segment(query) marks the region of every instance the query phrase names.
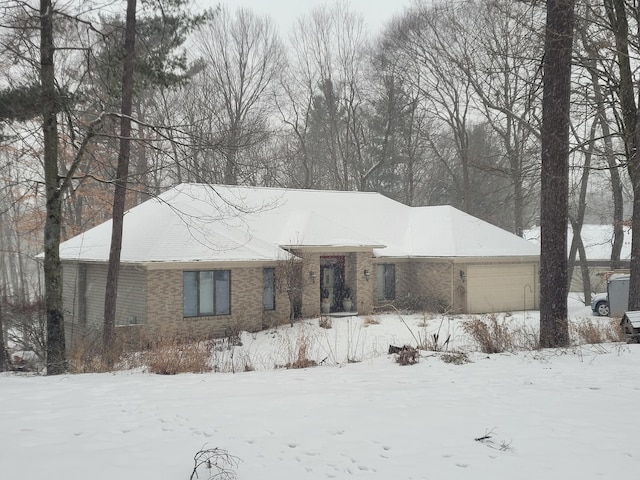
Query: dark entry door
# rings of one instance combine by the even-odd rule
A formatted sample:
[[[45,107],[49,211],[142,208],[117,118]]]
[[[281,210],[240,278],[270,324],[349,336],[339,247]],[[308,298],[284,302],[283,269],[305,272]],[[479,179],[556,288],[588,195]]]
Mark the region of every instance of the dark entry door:
[[[332,312],[340,309],[341,293],[343,288],[344,268],[344,263],[336,262],[321,265],[321,297],[328,295],[330,302]]]

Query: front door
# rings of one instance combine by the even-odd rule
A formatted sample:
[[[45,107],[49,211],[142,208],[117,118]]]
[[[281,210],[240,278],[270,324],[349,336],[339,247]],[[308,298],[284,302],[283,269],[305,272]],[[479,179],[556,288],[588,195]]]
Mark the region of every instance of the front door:
[[[320,274],[321,280],[320,284],[321,292],[321,299],[328,296],[331,307],[331,312],[340,310],[339,305],[341,298],[341,294],[343,286],[344,270],[344,257],[321,257]]]

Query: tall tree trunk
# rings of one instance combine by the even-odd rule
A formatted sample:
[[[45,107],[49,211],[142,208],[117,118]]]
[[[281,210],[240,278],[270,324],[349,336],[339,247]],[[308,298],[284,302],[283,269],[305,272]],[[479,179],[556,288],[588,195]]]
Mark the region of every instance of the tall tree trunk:
[[[632,241],[631,250],[629,295],[628,304],[629,311],[635,311],[640,310],[640,158],[637,157],[640,155],[640,122],[638,122],[636,113],[636,121],[634,133],[635,150],[628,167],[633,189]],[[640,85],[638,91],[639,93],[638,104],[640,104]],[[637,9],[635,14],[640,15]],[[637,35],[640,39],[640,30]]]
[[[619,166],[615,156],[614,149],[611,138],[611,134],[604,105],[604,101],[600,86],[594,74],[592,74],[594,90],[594,98],[596,101],[598,112],[598,116],[605,146],[605,156],[609,169],[611,180],[611,187],[614,206],[613,211],[613,240],[610,261],[610,269],[615,270],[621,268],[621,253],[624,241],[624,229],[623,231],[624,213],[623,186],[619,170]]]
[[[45,296],[47,324],[46,333],[47,340],[46,353],[46,366],[48,375],[62,374],[66,370],[64,325],[62,299],[61,267],[59,253],[61,221],[61,185],[58,169],[58,135],[56,109],[56,98],[53,31],[53,10],[51,0],[40,0],[40,77],[42,97],[41,101],[43,118],[44,166],[46,197],[46,218],[44,230],[44,262]]]
[[[569,342],[567,310],[568,283],[567,278],[567,247],[569,136],[570,85],[574,16],[574,0],[547,0],[547,11],[544,62],[542,129],[541,216],[540,323],[540,344],[542,348],[567,346]]]
[[[8,370],[9,364],[8,355],[5,346],[4,332],[5,332],[3,304],[6,298],[3,290],[0,290],[0,372]]]
[[[124,215],[131,142],[131,117],[133,97],[133,88],[136,10],[136,0],[127,0],[127,7],[124,46],[125,55],[123,65],[120,132],[118,162],[113,205],[112,234],[105,297],[103,340],[104,358],[108,365],[112,365],[115,360],[115,322],[118,282],[122,241]]]
[[[598,57],[598,52],[594,44],[594,40],[589,37],[585,29],[580,29],[582,43],[587,54],[582,61],[591,78],[594,102],[597,110],[597,116],[602,133],[602,137],[605,147],[605,158],[609,167],[613,204],[613,240],[610,258],[610,269],[615,270],[621,268],[620,256],[624,240],[623,222],[624,218],[623,186],[613,145],[609,122],[606,110],[606,104],[600,83],[596,62]],[[612,30],[617,24],[610,0],[605,0]],[[634,110],[632,94],[630,111]],[[633,115],[625,117],[633,121]],[[615,42],[620,46],[620,41]]]
[[[634,95],[633,80],[629,54],[629,28],[624,0],[605,0],[604,4],[607,12],[611,28],[615,37],[618,67],[620,78],[618,92],[622,112],[625,152],[628,163],[628,171],[631,179],[634,197],[633,202],[632,231],[640,232],[640,174],[639,161],[637,157],[637,144],[640,140],[640,134],[637,123],[637,109]],[[633,310],[640,310],[640,235],[632,235],[630,271],[631,271],[629,290],[628,309]]]

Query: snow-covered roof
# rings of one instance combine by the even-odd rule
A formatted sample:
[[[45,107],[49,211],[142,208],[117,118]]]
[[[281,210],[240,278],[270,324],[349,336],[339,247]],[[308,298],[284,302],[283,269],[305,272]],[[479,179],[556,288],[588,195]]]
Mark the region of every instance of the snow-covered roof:
[[[606,262],[610,259],[613,242],[613,225],[606,225],[586,224],[581,227],[581,236],[585,249],[586,255],[588,260],[595,261],[601,260]],[[620,256],[621,260],[629,260],[631,251],[631,228],[627,226],[623,226],[624,239]],[[539,244],[540,236],[540,227],[538,226],[524,231],[524,238]],[[568,228],[568,243],[567,248],[570,248],[573,231],[570,225]]]
[[[193,184],[181,184],[125,213],[121,261],[136,263],[157,262],[226,261],[262,261],[288,258],[285,247],[372,247],[377,257],[437,257],[534,256],[539,254],[538,246],[501,229],[449,206],[427,207],[409,207],[377,193],[284,189]],[[108,259],[111,234],[111,220],[63,243],[60,248],[61,258],[103,262]]]

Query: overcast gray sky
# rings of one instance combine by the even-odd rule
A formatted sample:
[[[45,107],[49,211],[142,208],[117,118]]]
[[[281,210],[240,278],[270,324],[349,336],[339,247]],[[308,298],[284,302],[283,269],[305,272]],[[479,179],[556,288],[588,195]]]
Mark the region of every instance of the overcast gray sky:
[[[226,5],[232,11],[241,6],[248,8],[261,15],[268,14],[274,19],[280,28],[281,34],[286,35],[294,21],[303,14],[307,13],[314,7],[321,4],[333,5],[337,0],[202,0],[195,0],[198,5],[214,6],[218,4]],[[349,0],[350,10],[362,14],[371,34],[376,33],[382,29],[385,23],[395,15],[401,14],[405,8],[412,4],[413,0]]]

